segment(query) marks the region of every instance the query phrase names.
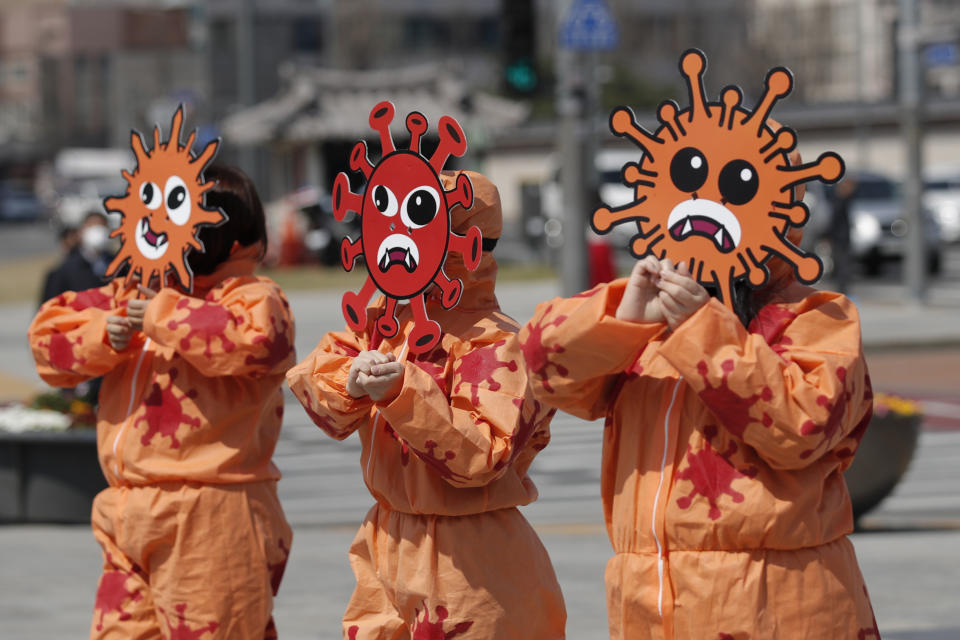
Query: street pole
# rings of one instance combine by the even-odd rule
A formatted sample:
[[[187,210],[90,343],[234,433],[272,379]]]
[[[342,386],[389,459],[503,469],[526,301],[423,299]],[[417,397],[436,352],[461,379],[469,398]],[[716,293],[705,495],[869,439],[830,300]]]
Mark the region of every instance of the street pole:
[[[235,27],[237,102],[240,107],[251,107],[255,101],[255,59],[253,27],[254,23],[255,0],[238,0]],[[241,168],[256,179],[255,170],[255,153],[253,147],[245,146],[238,150],[238,163]]]
[[[864,57],[866,50],[864,32],[866,19],[865,0],[856,0],[855,10],[856,14],[856,44],[855,63],[856,85],[856,96],[858,107],[862,113],[865,107],[865,70]],[[869,168],[869,150],[868,146],[869,136],[869,125],[865,116],[857,119],[855,130],[856,146],[856,156],[857,168],[862,170]]]
[[[907,221],[906,250],[904,264],[904,283],[907,297],[921,305],[925,304],[927,297],[925,230],[922,212],[922,162],[921,83],[918,52],[919,30],[915,0],[899,0],[900,19],[898,38],[899,78],[901,121],[905,151],[906,168],[903,200]]]
[[[560,259],[563,294],[569,296],[587,290],[589,283],[586,239],[587,221],[587,200],[585,196],[586,118],[587,91],[580,56],[559,46],[556,50],[557,94],[557,111],[560,125],[557,134],[557,154],[559,159],[563,214],[563,242]]]

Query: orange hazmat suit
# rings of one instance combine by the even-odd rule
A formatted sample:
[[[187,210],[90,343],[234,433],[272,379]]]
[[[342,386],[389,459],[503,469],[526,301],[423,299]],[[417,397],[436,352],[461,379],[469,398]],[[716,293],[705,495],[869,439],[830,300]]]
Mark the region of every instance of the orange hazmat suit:
[[[767,302],[747,328],[719,300],[711,299],[671,333],[663,323],[628,323],[615,318],[627,280],[619,280],[573,297],[542,303],[519,335],[534,394],[545,403],[590,420],[603,417],[602,499],[608,534],[616,555],[608,563],[605,577],[611,638],[635,640],[658,639],[879,638],[872,610],[848,535],[853,527],[850,500],[842,473],[851,461],[872,413],[872,392],[862,352],[859,321],[855,306],[843,296],[802,286],[783,274],[781,265]]]
[[[362,443],[360,464],[366,484],[376,500],[352,544],[349,557],[358,583],[344,614],[343,635],[350,640],[444,638],[551,639],[564,637],[565,608],[549,557],[533,530],[516,507],[535,501],[538,492],[526,473],[533,458],[549,441],[548,425],[553,413],[531,397],[515,336],[518,324],[500,312],[494,289],[497,266],[491,253],[484,252],[478,270],[468,273],[459,254],[448,255],[445,272],[464,281],[460,305],[445,311],[436,297],[427,296],[427,313],[445,330],[439,345],[429,352],[406,358],[405,340],[414,325],[409,306],[398,312],[400,330],[394,338],[384,339],[374,324],[383,307],[368,310],[368,328],[361,334],[348,331],[325,334],[315,350],[287,373],[290,386],[316,424],[333,438],[342,439],[357,431]],[[369,396],[354,398],[345,390],[352,359],[366,349],[395,354],[404,364],[403,388],[394,399],[374,403]],[[469,172],[474,188],[474,206],[466,211],[457,206],[452,212],[452,228],[458,232],[477,224],[485,238],[499,238],[501,220],[498,191],[485,177]],[[444,188],[451,189],[457,175],[444,175]]]
[[[271,458],[281,427],[283,404],[281,386],[285,372],[295,362],[293,319],[281,290],[271,280],[252,276],[260,245],[238,249],[212,275],[195,277],[193,295],[164,287],[148,305],[141,332],[135,334],[128,349],[115,351],[105,336],[107,316],[122,315],[136,292],[115,280],[102,288],[64,294],[43,304],[29,329],[29,339],[41,378],[53,385],[71,387],[86,379],[103,376],[97,425],[98,453],[109,486],[95,498],[92,516],[94,534],[104,551],[104,564],[91,627],[91,638],[181,637],[214,638],[275,638],[271,606],[286,563],[292,535],[277,497],[276,483],[280,475]]]

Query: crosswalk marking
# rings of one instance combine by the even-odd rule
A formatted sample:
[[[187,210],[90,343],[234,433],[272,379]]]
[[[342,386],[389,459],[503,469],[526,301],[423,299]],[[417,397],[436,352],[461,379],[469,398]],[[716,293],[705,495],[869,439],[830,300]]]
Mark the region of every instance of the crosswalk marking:
[[[295,525],[340,525],[360,522],[373,502],[361,476],[359,439],[355,435],[340,442],[331,439],[312,424],[295,400],[288,403],[283,431],[273,458],[284,475],[279,490],[288,519]],[[530,474],[540,493],[538,501],[522,509],[534,525],[579,524],[603,524],[600,497],[600,469],[603,429],[603,421],[588,422],[559,412],[551,424],[551,444],[533,461]],[[871,526],[914,519],[960,522],[960,429],[923,430],[912,463],[896,490],[867,517]],[[924,406],[931,414],[960,406],[947,402],[947,409],[937,404]]]

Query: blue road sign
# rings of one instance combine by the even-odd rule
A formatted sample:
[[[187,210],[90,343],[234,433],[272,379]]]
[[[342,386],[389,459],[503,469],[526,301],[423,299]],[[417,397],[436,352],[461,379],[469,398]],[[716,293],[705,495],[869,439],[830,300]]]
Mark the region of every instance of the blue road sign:
[[[604,0],[573,0],[560,29],[560,46],[566,49],[578,51],[607,51],[615,48],[619,42],[617,23]]]
[[[940,42],[938,43],[932,43],[924,47],[923,54],[924,60],[927,67],[952,66],[960,62],[960,49],[955,42]]]

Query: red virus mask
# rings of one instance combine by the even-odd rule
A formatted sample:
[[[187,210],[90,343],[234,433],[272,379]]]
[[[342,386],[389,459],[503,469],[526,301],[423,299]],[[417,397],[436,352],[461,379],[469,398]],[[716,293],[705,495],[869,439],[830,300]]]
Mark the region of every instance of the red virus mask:
[[[707,102],[702,77],[707,62],[703,52],[691,49],[683,54],[679,66],[688,88],[691,105],[682,111],[674,101],[663,101],[658,110],[659,127],[653,134],[637,124],[632,110],[621,106],[612,112],[609,125],[614,134],[631,140],[644,151],[639,163],[627,163],[622,170],[625,184],[634,188],[635,200],[622,208],[599,208],[592,214],[591,227],[604,235],[615,225],[634,222],[638,229],[629,249],[638,259],[648,255],[686,262],[695,280],[719,292],[720,299],[731,309],[734,283],[744,278],[754,289],[764,286],[771,276],[766,262],[776,255],[790,265],[799,281],[810,285],[822,275],[822,262],[814,255],[803,251],[786,238],[789,231],[806,223],[810,212],[796,196],[795,186],[817,179],[831,184],[843,176],[844,164],[838,155],[828,151],[811,163],[791,167],[788,155],[796,146],[796,134],[789,128],[774,129],[768,117],[776,101],[790,93],[793,82],[790,71],[775,67],[766,75],[765,90],[753,112],[741,106],[742,92],[738,87],[726,87],[719,102]]]
[[[219,145],[219,140],[211,141],[197,157],[191,152],[197,132],[191,133],[185,145],[179,142],[184,112],[182,106],[174,113],[169,140],[161,144],[159,125],[154,130],[153,152],[147,150],[141,134],[134,130],[131,135],[131,145],[138,162],[132,174],[123,169],[122,174],[128,184],[125,196],[106,198],[104,205],[107,211],[121,213],[122,223],[110,236],[121,238],[121,248],[105,273],[114,276],[125,263],[129,265],[126,277],[127,283],[136,276],[146,286],[155,276],[164,285],[168,271],[175,276],[184,290],[192,291],[192,273],[185,259],[190,250],[203,251],[203,246],[197,236],[201,227],[221,224],[228,218],[222,210],[204,208],[204,195],[215,183],[204,181],[202,171],[212,160]]]
[[[439,145],[429,160],[419,152],[420,137],[427,131],[427,120],[420,112],[411,112],[406,119],[406,126],[411,135],[409,149],[396,149],[389,128],[395,114],[394,104],[385,101],[376,105],[370,113],[369,125],[380,134],[382,156],[375,166],[368,158],[366,142],[355,144],[350,156],[350,170],[362,172],[367,182],[361,194],[351,193],[347,173],[340,173],[334,182],[333,205],[335,218],[341,221],[349,210],[361,216],[361,236],[357,241],[345,237],[340,245],[343,267],[349,272],[360,255],[364,258],[370,275],[359,293],[346,292],[341,303],[348,326],[358,332],[366,328],[366,305],[377,288],[386,298],[385,312],[376,320],[376,328],[386,338],[397,335],[396,305],[399,300],[409,300],[414,319],[414,326],[408,338],[409,353],[429,352],[442,336],[439,324],[427,317],[424,295],[432,283],[441,290],[441,305],[448,310],[457,304],[462,292],[462,281],[446,277],[443,267],[449,250],[462,253],[468,270],[475,270],[481,258],[481,232],[472,226],[464,237],[451,231],[450,210],[457,204],[468,210],[473,204],[473,188],[468,176],[460,174],[453,191],[445,191],[438,175],[450,154],[459,157],[466,151],[466,140],[461,127],[453,118],[444,115],[439,122]]]

